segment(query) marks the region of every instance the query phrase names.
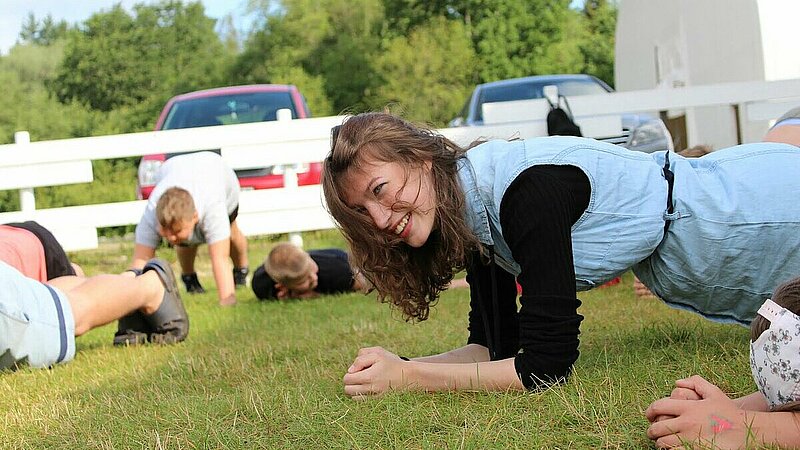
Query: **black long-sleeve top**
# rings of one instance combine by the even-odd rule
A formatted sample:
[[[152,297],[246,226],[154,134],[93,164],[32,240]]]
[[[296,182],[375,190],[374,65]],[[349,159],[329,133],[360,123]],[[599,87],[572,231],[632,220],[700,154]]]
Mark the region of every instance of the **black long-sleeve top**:
[[[545,165],[528,168],[515,179],[504,194],[499,213],[504,238],[521,270],[518,281],[522,288],[521,307],[517,311],[515,278],[498,266],[488,263],[475,251],[466,270],[471,292],[471,311],[469,315],[469,342],[488,346],[486,326],[492,331],[495,327],[492,299],[493,293],[492,271],[494,271],[498,316],[497,342],[493,342],[495,352],[493,359],[515,358],[515,368],[523,384],[529,389],[540,388],[566,378],[578,356],[579,327],[583,317],[577,312],[580,302],[576,296],[576,291],[571,238],[571,228],[587,208],[590,196],[590,182],[580,169],[570,166]],[[481,312],[481,307],[486,310],[486,319]]]

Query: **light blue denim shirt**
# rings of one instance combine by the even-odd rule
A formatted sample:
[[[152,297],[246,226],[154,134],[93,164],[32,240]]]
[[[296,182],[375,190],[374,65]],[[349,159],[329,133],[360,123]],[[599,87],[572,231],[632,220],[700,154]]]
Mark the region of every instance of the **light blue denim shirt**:
[[[459,163],[459,174],[467,203],[467,222],[482,244],[494,246],[497,265],[517,276],[521,270],[505,241],[499,219],[499,208],[507,188],[522,171],[536,165],[570,165],[580,168],[590,180],[591,194],[587,209],[571,229],[577,290],[588,290],[632,269],[660,297],[672,306],[697,312],[712,320],[748,325],[758,307],[779,283],[800,274],[800,178],[800,150],[793,146],[769,143],[743,145],[718,151],[699,159],[687,159],[670,154],[670,168],[676,174],[673,195],[674,213],[667,214],[667,183],[662,173],[664,153],[649,155],[589,139],[567,137],[549,137],[517,141],[491,141],[471,149]],[[664,236],[666,220],[673,222]],[[536,214],[536,211],[520,211],[519,214]]]

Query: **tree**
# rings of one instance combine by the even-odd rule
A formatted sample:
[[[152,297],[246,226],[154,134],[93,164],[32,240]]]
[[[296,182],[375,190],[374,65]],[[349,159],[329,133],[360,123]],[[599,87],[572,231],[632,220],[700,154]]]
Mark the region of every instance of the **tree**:
[[[615,5],[607,0],[586,0],[583,11],[584,23],[583,28],[587,34],[579,47],[584,60],[583,72],[594,75],[613,86],[614,82],[615,28],[616,30],[617,9]]]
[[[570,0],[437,0],[425,2],[417,0],[384,0],[389,24],[396,35],[407,35],[409,29],[437,17],[441,17],[462,22],[469,32],[478,59],[475,71],[480,82],[531,75],[579,71],[582,65],[582,56],[578,48],[580,35],[576,31],[575,21],[579,20],[578,13],[569,8]]]
[[[56,22],[49,13],[42,21],[36,20],[34,13],[28,13],[25,22],[23,22],[19,36],[22,43],[33,44],[45,46],[51,45],[58,40],[66,37],[69,28],[67,22],[63,20]]]
[[[570,40],[571,36],[565,36],[563,32],[564,24],[568,22],[570,14],[575,14],[569,7],[569,0],[517,0],[513,1],[497,0],[474,0],[464,2],[466,6],[462,15],[472,23],[472,39],[478,58],[478,67],[479,77],[482,82],[532,75],[575,71],[580,61],[572,61],[569,53],[559,52],[549,50],[555,45]]]
[[[4,88],[4,95],[0,97],[0,144],[13,143],[15,131],[29,131],[32,141],[77,137],[89,135],[100,118],[78,103],[62,104],[49,95],[42,82],[54,73],[63,51],[63,46],[57,43],[49,46],[26,44],[15,45],[7,56],[0,57],[0,83]],[[18,191],[0,191],[0,211],[10,211],[19,209],[19,198]],[[107,192],[107,189],[91,189],[91,185],[75,185],[52,188],[75,195],[92,191]],[[39,196],[40,189],[36,189],[40,207],[50,201],[46,196]],[[132,180],[129,191],[133,192]]]
[[[472,73],[476,58],[465,28],[460,22],[437,18],[415,29],[408,38],[400,37],[394,38],[375,63],[376,71],[384,81],[372,102],[376,109],[396,103],[404,115],[414,120],[426,122],[440,127],[456,115],[473,86]]]
[[[251,2],[251,9],[260,12],[263,18],[261,25],[253,31],[246,42],[244,51],[239,57],[232,78],[250,82],[274,82],[285,79],[286,74],[301,75],[295,80],[291,80],[307,97],[312,112],[316,115],[330,114],[344,110],[365,109],[364,96],[374,84],[374,76],[369,71],[370,64],[368,60],[377,51],[379,43],[378,35],[383,19],[383,11],[379,0],[287,0],[281,3],[266,1]]]
[[[166,99],[175,94],[219,85],[223,82],[224,69],[228,60],[221,41],[214,31],[214,20],[205,16],[203,7],[199,2],[184,4],[179,1],[166,1],[155,5],[136,4],[133,16],[118,5],[108,11],[95,14],[82,24],[78,33],[70,35],[63,60],[51,85],[52,90],[62,102],[76,100],[96,110],[106,112],[119,108],[128,108],[131,114],[131,131],[144,129],[154,122],[158,112]]]
[[[15,131],[29,131],[33,140],[42,140],[86,136],[95,118],[86,108],[76,103],[62,104],[50,96],[43,84],[55,71],[63,51],[62,46],[57,44],[48,47],[27,44],[14,46],[8,56],[0,58],[0,82],[4,88],[4,95],[0,97],[0,143],[12,143]]]
[[[383,8],[379,0],[360,0],[356,2],[345,0],[335,0],[330,2],[328,9],[329,13],[330,32],[311,56],[310,61],[306,64],[311,72],[324,77],[326,92],[332,102],[336,113],[346,111],[350,113],[361,112],[370,108],[369,99],[381,83],[381,79],[373,67],[373,60],[382,52],[382,31],[385,18]]]

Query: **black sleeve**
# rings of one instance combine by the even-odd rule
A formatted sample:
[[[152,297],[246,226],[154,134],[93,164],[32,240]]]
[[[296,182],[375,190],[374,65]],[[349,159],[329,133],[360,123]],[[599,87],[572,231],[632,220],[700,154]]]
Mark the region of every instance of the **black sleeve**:
[[[515,367],[522,382],[529,389],[540,388],[567,378],[579,354],[579,327],[583,317],[577,312],[580,302],[576,297],[576,293],[571,236],[571,228],[587,207],[590,195],[589,181],[583,172],[572,166],[536,166],[526,170],[516,178],[504,195],[500,209],[500,220],[505,240],[522,269],[518,279],[522,288],[521,305],[519,313],[519,352],[515,358]]]
[[[352,291],[354,280],[354,275],[350,265],[347,253],[339,249],[324,249],[322,250],[313,250],[309,251],[309,255],[317,264],[319,269],[318,274],[318,283],[315,291],[321,294],[332,294]]]
[[[262,263],[254,272],[251,282],[251,287],[257,298],[261,300],[276,299],[276,295],[275,282],[266,272]]]
[[[519,348],[518,337],[517,305],[516,300],[517,291],[515,278],[509,273],[495,265],[489,265],[486,261],[482,261],[480,254],[476,251],[471,253],[467,269],[467,280],[470,290],[469,336],[468,343],[479,344],[496,351],[492,359],[503,359],[515,356]],[[499,323],[498,333],[493,333],[495,329],[491,270],[495,270],[495,277]],[[491,336],[487,335],[487,330],[492,331]],[[491,338],[493,345],[488,345]]]

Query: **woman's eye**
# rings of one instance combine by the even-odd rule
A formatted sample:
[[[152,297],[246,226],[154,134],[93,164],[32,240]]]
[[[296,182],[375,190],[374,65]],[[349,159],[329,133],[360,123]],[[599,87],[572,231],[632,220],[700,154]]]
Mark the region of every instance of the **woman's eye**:
[[[372,191],[375,196],[378,196],[382,190],[382,189],[386,183],[380,183],[373,188]]]

